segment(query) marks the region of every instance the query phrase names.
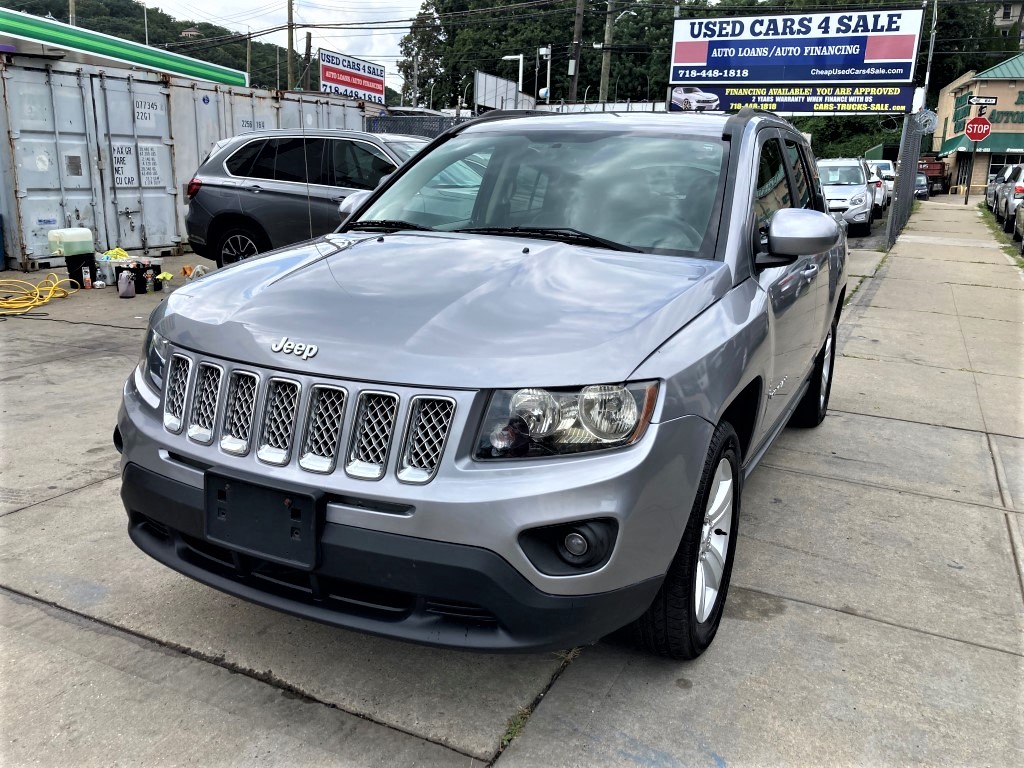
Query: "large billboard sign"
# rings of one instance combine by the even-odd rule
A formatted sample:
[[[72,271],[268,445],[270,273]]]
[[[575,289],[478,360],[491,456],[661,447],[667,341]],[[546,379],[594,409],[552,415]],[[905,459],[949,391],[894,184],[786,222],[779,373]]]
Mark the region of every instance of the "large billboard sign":
[[[741,83],[749,85],[836,83],[912,83],[920,35],[923,10],[907,10],[821,13],[797,15],[675,20],[670,77],[670,84],[710,84]]]
[[[385,67],[349,56],[322,49],[319,50],[321,91],[363,101],[381,105],[385,104]]]
[[[744,108],[752,108],[770,111],[787,116],[908,113],[912,111],[915,92],[915,86],[902,84],[880,85],[847,84],[843,85],[748,85],[744,83],[733,83],[728,85],[678,85],[669,87],[669,111],[737,111]]]

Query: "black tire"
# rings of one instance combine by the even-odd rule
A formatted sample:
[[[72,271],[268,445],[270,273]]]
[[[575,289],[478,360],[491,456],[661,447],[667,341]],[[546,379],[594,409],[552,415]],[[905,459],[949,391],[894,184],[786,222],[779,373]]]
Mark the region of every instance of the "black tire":
[[[869,212],[869,216],[867,222],[862,225],[862,236],[866,237],[871,235],[873,223],[873,216]]]
[[[1009,211],[1005,210],[1003,218],[1003,232],[1009,233],[1013,231],[1014,226],[1014,222],[1013,218],[1009,215]]]
[[[634,641],[648,651],[657,655],[678,660],[695,659],[709,647],[719,627],[727,595],[736,548],[742,483],[739,440],[733,427],[728,422],[721,422],[714,431],[701,477],[682,540],[663,583],[650,607],[630,628]],[[719,464],[725,458],[732,470],[733,499],[725,562],[715,603],[704,621],[699,621],[695,601],[698,565],[703,542],[705,514]]]
[[[252,227],[241,225],[231,225],[221,231],[215,242],[213,254],[219,268],[269,250],[270,245],[263,233]]]
[[[811,380],[809,386],[790,419],[790,426],[809,428],[816,427],[822,423],[827,413],[833,379],[836,348],[836,339],[839,316],[838,312],[831,324],[826,339],[818,353],[811,374]],[[826,364],[828,373],[827,377],[823,376]]]

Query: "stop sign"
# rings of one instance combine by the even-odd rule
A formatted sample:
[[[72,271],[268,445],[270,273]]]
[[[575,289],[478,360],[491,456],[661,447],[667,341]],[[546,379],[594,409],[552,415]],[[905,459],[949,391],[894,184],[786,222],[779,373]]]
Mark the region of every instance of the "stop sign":
[[[991,123],[986,117],[974,117],[967,122],[965,133],[966,137],[972,141],[980,141],[985,139],[991,132]]]

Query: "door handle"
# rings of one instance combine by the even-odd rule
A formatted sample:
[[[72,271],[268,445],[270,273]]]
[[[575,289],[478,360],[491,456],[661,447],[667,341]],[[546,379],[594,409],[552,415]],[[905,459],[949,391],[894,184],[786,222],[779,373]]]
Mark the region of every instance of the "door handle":
[[[246,187],[247,190],[255,193],[259,193],[262,191],[262,187],[261,187],[257,185],[251,185]]]
[[[819,268],[816,264],[813,264],[801,270],[801,274],[805,276],[810,277],[814,275],[818,272]]]

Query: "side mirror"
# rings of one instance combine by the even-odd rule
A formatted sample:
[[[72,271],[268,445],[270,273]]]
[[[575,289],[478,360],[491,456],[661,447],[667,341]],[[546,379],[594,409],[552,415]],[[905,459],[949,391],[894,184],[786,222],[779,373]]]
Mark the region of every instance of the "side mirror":
[[[777,211],[773,216],[768,228],[768,254],[758,254],[756,262],[759,267],[779,266],[792,263],[800,257],[824,252],[835,246],[841,238],[841,229],[836,220],[828,214],[811,210],[789,208]]]
[[[339,205],[339,213],[342,224],[346,223],[353,213],[357,209],[369,198],[372,192],[367,190],[361,190],[352,193],[345,197]]]

